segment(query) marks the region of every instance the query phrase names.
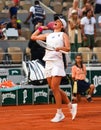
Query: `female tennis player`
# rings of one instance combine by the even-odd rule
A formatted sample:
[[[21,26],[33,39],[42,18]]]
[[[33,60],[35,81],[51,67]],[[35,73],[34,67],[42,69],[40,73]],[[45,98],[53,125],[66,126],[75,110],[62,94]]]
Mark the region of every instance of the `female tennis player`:
[[[86,67],[83,63],[82,58],[82,56],[79,52],[75,57],[75,65],[72,66],[72,76],[73,80],[77,82],[77,94],[74,94],[74,100],[76,96],[76,101],[79,101],[82,93],[86,93],[87,94],[86,97],[88,102],[91,102],[92,100],[92,96],[94,89],[95,88],[93,84],[89,84],[91,83],[85,81],[86,77]]]
[[[66,27],[66,22],[63,18],[57,17],[56,16],[55,20],[53,28],[54,28],[54,32],[50,33],[43,34],[39,34],[41,33],[43,29],[49,29],[45,26],[42,26],[37,29],[39,30],[37,30],[32,34],[31,39],[34,40],[41,40],[46,41],[46,43],[50,46],[54,47],[55,49],[55,51],[52,51],[46,50],[45,55],[43,58],[46,64],[45,67],[45,73],[48,83],[52,90],[54,95],[57,107],[57,111],[55,117],[50,121],[53,122],[58,122],[62,121],[65,117],[65,116],[62,111],[62,101],[66,103],[69,107],[71,111],[73,117],[73,115],[72,106],[70,101],[67,97],[64,91],[61,89],[59,87],[62,77],[66,75],[65,71],[64,66],[62,55],[62,53],[58,51],[61,50],[68,52],[70,51],[70,46],[69,39],[66,33],[62,32]]]

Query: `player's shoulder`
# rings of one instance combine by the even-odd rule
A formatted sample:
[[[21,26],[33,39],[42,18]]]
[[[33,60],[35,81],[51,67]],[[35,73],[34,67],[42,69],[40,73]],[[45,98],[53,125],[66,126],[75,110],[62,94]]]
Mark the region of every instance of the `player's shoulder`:
[[[69,37],[67,36],[69,35],[65,32],[62,32],[63,36]]]

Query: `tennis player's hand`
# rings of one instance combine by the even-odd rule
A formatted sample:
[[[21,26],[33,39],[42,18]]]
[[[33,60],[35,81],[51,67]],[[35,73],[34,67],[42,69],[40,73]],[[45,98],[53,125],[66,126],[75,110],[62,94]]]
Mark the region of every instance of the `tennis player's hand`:
[[[55,51],[62,51],[66,52],[66,48],[64,47],[57,47],[56,46]]]
[[[55,51],[59,51],[63,49],[61,47],[57,47],[56,46]]]

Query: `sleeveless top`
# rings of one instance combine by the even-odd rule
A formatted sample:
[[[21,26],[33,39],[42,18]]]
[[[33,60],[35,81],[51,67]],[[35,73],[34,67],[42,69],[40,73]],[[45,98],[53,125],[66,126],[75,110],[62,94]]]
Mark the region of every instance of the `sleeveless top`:
[[[50,46],[55,47],[53,48],[59,47],[63,47],[64,46],[63,37],[63,32],[54,32],[52,33],[51,33],[47,36],[46,41],[46,43]],[[59,60],[57,59],[61,60],[64,59],[62,57],[62,53],[58,51],[52,51],[46,50],[45,55],[43,58],[44,61],[55,60]]]

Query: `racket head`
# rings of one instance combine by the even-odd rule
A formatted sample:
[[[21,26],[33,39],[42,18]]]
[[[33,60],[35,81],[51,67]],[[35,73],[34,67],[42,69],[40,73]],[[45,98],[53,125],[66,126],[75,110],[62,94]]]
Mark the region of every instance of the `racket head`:
[[[50,46],[45,42],[41,40],[36,40],[37,43],[41,46],[48,50],[53,51],[56,49]]]
[[[41,40],[36,40],[37,43],[42,47],[50,51],[55,51],[55,48],[49,45],[45,42]],[[65,54],[68,54],[68,52],[62,50],[58,51]]]

